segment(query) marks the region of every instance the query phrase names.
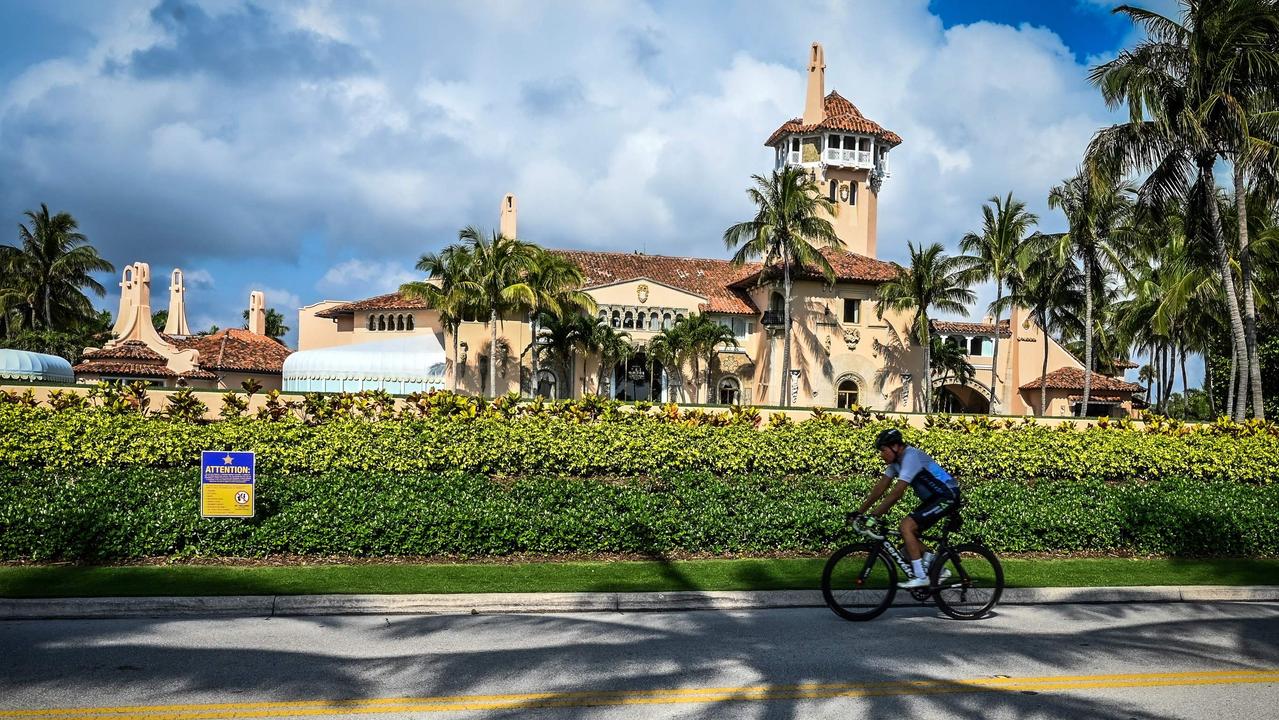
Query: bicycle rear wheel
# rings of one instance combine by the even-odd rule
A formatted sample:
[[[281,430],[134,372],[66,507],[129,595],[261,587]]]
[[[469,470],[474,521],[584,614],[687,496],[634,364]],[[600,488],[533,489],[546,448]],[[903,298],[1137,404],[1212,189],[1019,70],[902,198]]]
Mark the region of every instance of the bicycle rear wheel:
[[[947,615],[956,619],[967,620],[983,618],[998,602],[1004,586],[1004,578],[1001,564],[992,551],[980,544],[973,543],[953,546],[935,559],[929,572],[933,595],[939,608]]]
[[[836,551],[827,562],[822,575],[822,591],[826,604],[839,616],[853,621],[869,620],[879,615],[891,605],[897,589],[897,577],[896,566],[875,546],[864,544],[845,546]]]

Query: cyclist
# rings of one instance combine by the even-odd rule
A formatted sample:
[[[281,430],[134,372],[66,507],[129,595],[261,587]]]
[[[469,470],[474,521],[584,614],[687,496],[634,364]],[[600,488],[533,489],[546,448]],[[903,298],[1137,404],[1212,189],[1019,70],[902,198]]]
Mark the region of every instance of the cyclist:
[[[911,562],[912,577],[898,585],[903,588],[916,588],[929,586],[925,568],[932,554],[924,552],[918,535],[942,519],[958,511],[960,500],[958,482],[926,453],[905,443],[902,433],[893,427],[879,432],[874,444],[887,466],[856,515],[863,515],[877,501],[882,500],[869,515],[877,519],[886,514],[901,497],[909,485],[920,499],[920,504],[901,521],[900,528],[908,558]],[[888,486],[897,480],[890,491]]]

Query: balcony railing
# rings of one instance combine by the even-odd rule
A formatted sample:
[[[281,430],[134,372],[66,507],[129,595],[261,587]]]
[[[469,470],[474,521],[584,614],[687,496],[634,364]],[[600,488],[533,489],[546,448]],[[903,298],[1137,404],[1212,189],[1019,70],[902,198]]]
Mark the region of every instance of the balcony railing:
[[[825,162],[829,164],[871,168],[873,164],[873,152],[869,150],[859,150],[832,148],[827,148],[824,155]]]

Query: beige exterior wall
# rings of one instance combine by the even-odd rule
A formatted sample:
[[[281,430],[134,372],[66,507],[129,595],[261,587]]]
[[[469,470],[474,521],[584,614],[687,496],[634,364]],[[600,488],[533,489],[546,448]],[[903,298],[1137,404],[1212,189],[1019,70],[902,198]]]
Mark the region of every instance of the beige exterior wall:
[[[355,342],[352,332],[352,321],[349,317],[336,320],[317,316],[316,314],[347,302],[327,300],[302,307],[298,312],[298,349],[313,349],[348,344]]]
[[[1041,376],[1043,367],[1045,340],[1048,344],[1048,373],[1063,367],[1083,368],[1082,364],[1051,337],[1046,335],[1032,319],[1028,311],[1019,308],[1014,311],[1010,325],[1013,338],[1007,344],[1011,345],[1009,356],[1011,367],[1011,380],[1003,390],[1008,397],[1006,407],[1009,414],[1038,415],[1038,391],[1033,392],[1033,400],[1028,398],[1028,393],[1019,391],[1020,386]],[[1078,391],[1060,391],[1062,396],[1058,405],[1048,408],[1047,415],[1069,414],[1066,398],[1068,394],[1079,394]]]
[[[847,251],[875,258],[877,250],[876,241],[877,197],[869,186],[869,170],[826,166],[817,174],[818,185],[822,196],[829,198],[829,186],[833,179],[837,184],[834,216],[827,216],[834,227],[836,234],[844,243]],[[846,189],[850,199],[855,193],[856,203],[842,199]]]

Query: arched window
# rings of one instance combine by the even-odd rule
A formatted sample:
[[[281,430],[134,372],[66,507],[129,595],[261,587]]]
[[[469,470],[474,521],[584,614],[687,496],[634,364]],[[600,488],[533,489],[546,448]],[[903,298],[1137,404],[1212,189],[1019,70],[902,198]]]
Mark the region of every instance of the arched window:
[[[601,321],[607,322],[608,318],[608,311],[605,309],[601,309],[598,316]]]
[[[369,314],[367,328],[370,331],[374,331],[376,328],[376,316]]]
[[[414,325],[414,316],[410,314],[406,319],[406,329],[409,331],[413,331],[415,326]]]
[[[662,321],[661,329],[669,329],[672,325],[672,314],[668,312],[663,314]]]
[[[540,369],[537,376],[535,384],[535,395],[549,399],[558,399],[556,392],[557,379],[554,372],[546,369]]]
[[[741,392],[740,383],[735,377],[727,376],[720,380],[718,388],[719,403],[726,405],[736,405],[741,403]]]
[[[645,320],[646,316],[645,312],[641,311],[636,314],[635,328],[642,330],[646,328]]]
[[[675,323],[677,324],[683,321],[684,319],[684,315],[682,314],[676,314],[675,319]]]
[[[405,329],[404,324],[404,315],[397,315],[396,320],[396,331],[402,331]]]
[[[856,205],[857,200],[858,182],[854,181],[850,182],[849,201],[849,205]]]
[[[378,331],[385,331],[387,328],[385,315],[378,315]]]
[[[970,342],[969,353],[970,355],[979,356],[987,354],[983,351],[984,349],[986,338],[980,337],[973,337]]]
[[[785,302],[782,294],[778,292],[775,292],[771,295],[769,311],[780,317],[784,314],[784,306]]]
[[[829,181],[829,196],[828,198],[832,203],[836,201],[837,197],[838,187],[838,181],[833,179]]]
[[[621,328],[621,314],[619,310],[614,310],[612,313],[611,323],[613,328]]]
[[[634,320],[635,320],[633,312],[628,310],[624,313],[623,327],[627,329],[635,329]]]
[[[859,388],[855,380],[848,379],[840,382],[837,391],[837,407],[847,409],[859,404]]]

